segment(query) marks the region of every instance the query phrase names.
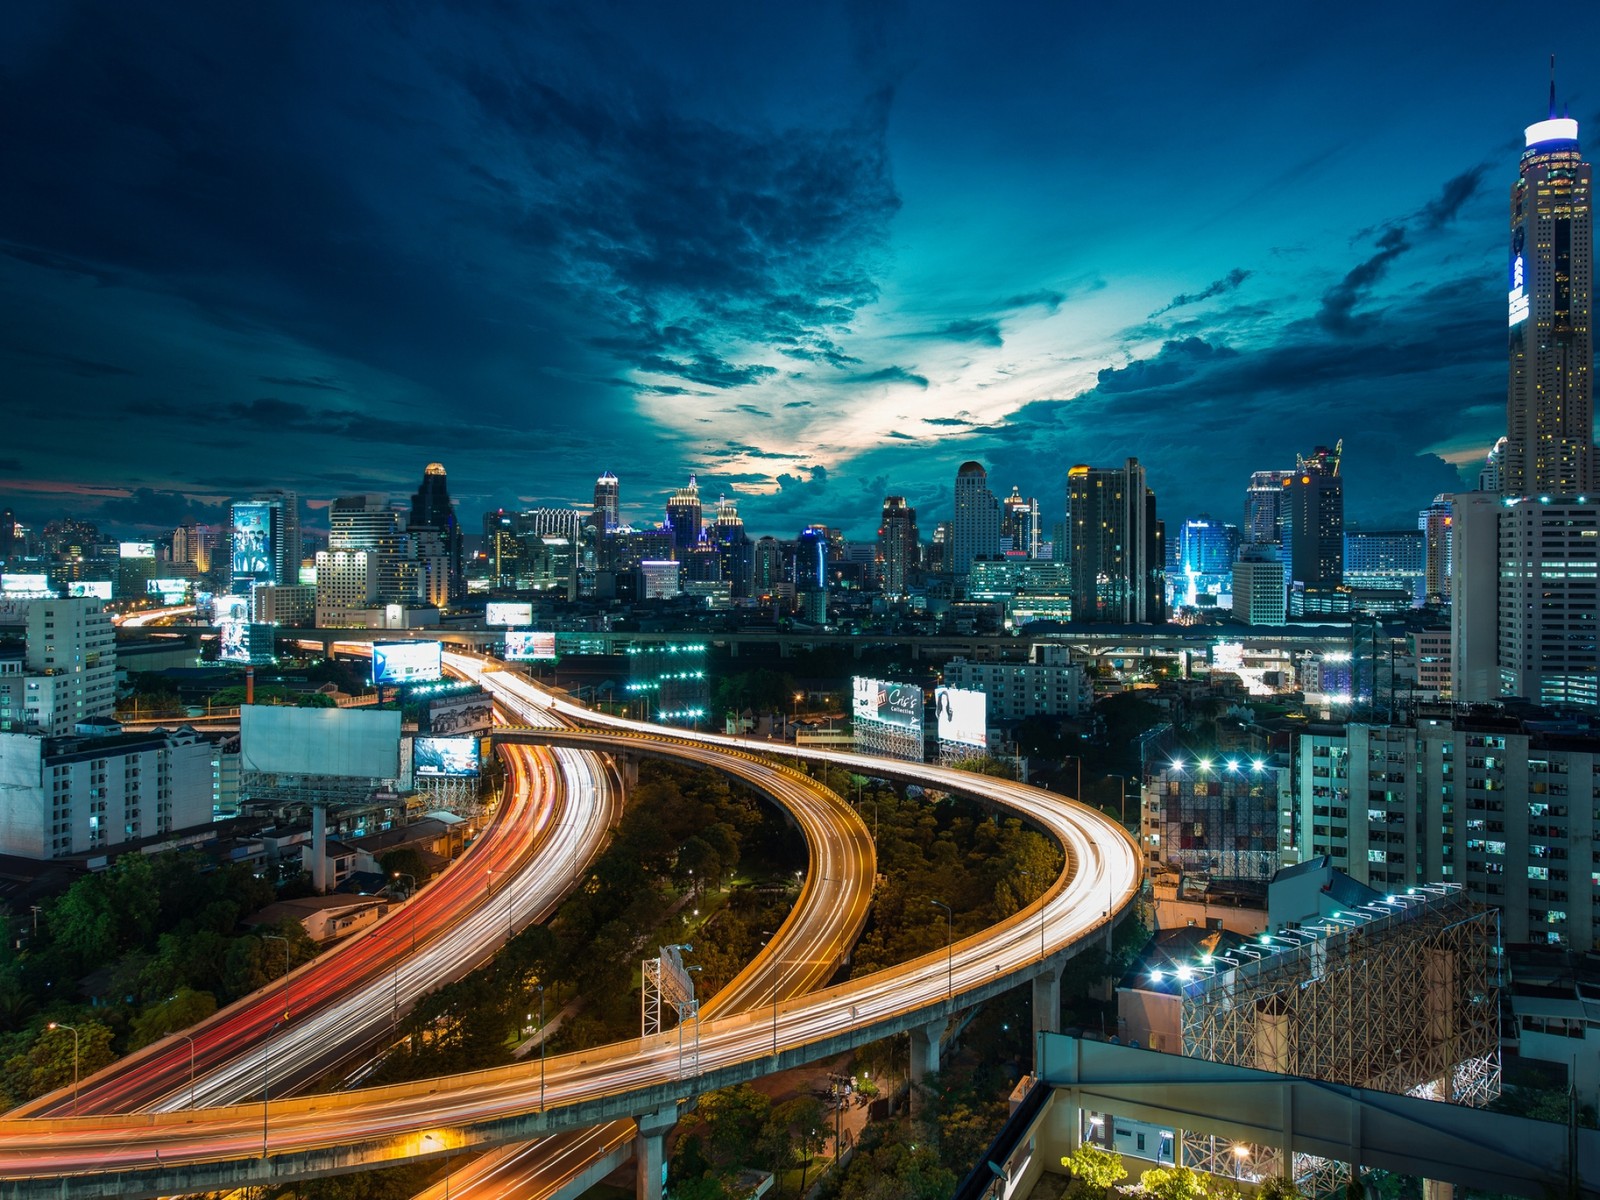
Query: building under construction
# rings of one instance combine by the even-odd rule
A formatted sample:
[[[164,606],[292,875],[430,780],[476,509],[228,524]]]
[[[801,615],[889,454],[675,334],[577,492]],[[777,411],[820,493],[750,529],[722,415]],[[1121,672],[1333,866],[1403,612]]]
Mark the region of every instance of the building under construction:
[[[1149,959],[1140,978],[1118,994],[1123,1030],[1134,1042],[1212,1061],[1481,1107],[1499,1093],[1500,1079],[1497,968],[1497,912],[1467,899],[1458,885],[1429,885],[1385,895],[1354,882],[1321,858],[1279,872],[1269,889],[1267,933],[1251,938],[1212,936],[1198,953]],[[1280,1150],[1176,1131],[1183,1164],[1233,1177],[1263,1178],[1284,1173]],[[1297,1155],[1292,1174],[1310,1194],[1327,1193],[1348,1177],[1348,1166]]]

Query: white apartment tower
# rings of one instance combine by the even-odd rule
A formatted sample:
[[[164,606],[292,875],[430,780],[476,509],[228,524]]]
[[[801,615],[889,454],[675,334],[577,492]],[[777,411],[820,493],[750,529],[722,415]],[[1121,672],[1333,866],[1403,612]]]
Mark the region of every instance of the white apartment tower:
[[[91,597],[33,601],[28,608],[23,712],[24,724],[49,736],[70,735],[80,722],[113,714],[115,699],[116,654],[114,628],[100,601]]]

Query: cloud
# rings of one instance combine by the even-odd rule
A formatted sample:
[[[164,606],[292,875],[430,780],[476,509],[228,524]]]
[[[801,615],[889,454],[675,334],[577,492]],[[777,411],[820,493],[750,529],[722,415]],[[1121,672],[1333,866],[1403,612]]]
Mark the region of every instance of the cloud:
[[[4,471],[13,472],[23,470],[20,458],[10,457],[0,458],[0,471]]]
[[[812,401],[791,401],[787,402],[782,406],[786,409],[796,409],[812,407],[814,406]]]
[[[25,346],[7,345],[6,349],[12,353],[32,359],[53,368],[81,378],[89,379],[132,376],[136,373],[125,367],[65,353],[56,353]]]
[[[928,379],[922,375],[900,366],[893,365],[868,373],[841,380],[837,382],[853,385],[862,385],[879,383],[896,384],[904,384],[925,390],[929,385]]]
[[[1151,313],[1149,317],[1154,318],[1172,310],[1216,297],[1235,290],[1252,275],[1252,271],[1236,267],[1223,277],[1213,282],[1197,293],[1180,293],[1165,305]]]
[[[1101,369],[1097,375],[1097,391],[1103,395],[1119,395],[1169,386],[1189,378],[1203,365],[1214,360],[1236,356],[1237,352],[1225,346],[1215,345],[1199,337],[1166,342],[1154,357],[1130,362],[1122,367]]]
[[[341,392],[347,390],[331,378],[319,376],[299,377],[271,376],[259,376],[258,381],[272,385],[283,386],[313,390]]]
[[[974,423],[970,415],[964,413],[954,417],[920,418],[924,424],[942,427],[969,427]]]
[[[1457,175],[1445,183],[1440,194],[1424,206],[1419,216],[1422,228],[1429,232],[1437,232],[1451,222],[1470,199],[1475,195],[1488,168],[1488,164],[1480,164]]]
[[[1064,293],[1051,289],[1039,289],[1034,291],[1011,296],[998,303],[995,307],[1002,310],[1015,310],[1038,306],[1044,307],[1051,315],[1058,311],[1067,298]]]
[[[1378,251],[1348,271],[1341,281],[1326,291],[1314,319],[1325,331],[1339,337],[1352,337],[1366,330],[1374,320],[1373,314],[1357,315],[1354,310],[1368,295],[1373,287],[1384,277],[1393,261],[1410,248],[1405,225],[1393,225],[1378,238]]]
[[[946,340],[969,342],[998,348],[1003,345],[1003,338],[998,320],[990,318],[967,318],[950,322],[930,336]]]

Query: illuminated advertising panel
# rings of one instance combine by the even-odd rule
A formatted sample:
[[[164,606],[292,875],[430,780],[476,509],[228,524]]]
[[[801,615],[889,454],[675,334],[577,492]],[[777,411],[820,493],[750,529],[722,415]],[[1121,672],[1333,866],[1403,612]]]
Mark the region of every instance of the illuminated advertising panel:
[[[120,558],[125,559],[152,559],[156,557],[155,544],[147,542],[120,542]]]
[[[506,659],[512,661],[552,661],[556,660],[555,639],[554,633],[526,630],[512,630],[508,629],[506,633]]]
[[[28,598],[40,598],[53,597],[58,593],[50,586],[48,574],[29,573],[27,574],[6,574],[0,581],[0,593],[9,596]]]
[[[250,614],[250,605],[248,597],[231,595],[217,595],[212,598],[212,620],[219,625],[226,621],[248,622]]]
[[[234,578],[253,578],[271,582],[273,574],[273,556],[271,540],[271,521],[272,505],[265,503],[245,503],[233,505],[233,514],[231,567]]]
[[[441,642],[375,643],[372,648],[373,681],[375,685],[403,685],[408,683],[439,680],[442,675]]]
[[[1509,326],[1516,326],[1528,317],[1530,309],[1530,297],[1526,291],[1524,274],[1525,270],[1523,256],[1519,253],[1514,256],[1511,265],[1511,284],[1508,296],[1508,304]]]
[[[237,662],[251,662],[250,645],[250,625],[248,621],[229,618],[216,620],[218,631],[218,661]]]
[[[68,597],[90,597],[105,600],[111,600],[113,584],[109,581],[75,581],[68,584],[67,593]]]
[[[486,694],[474,692],[445,696],[434,699],[427,706],[427,732],[436,736],[456,735],[468,733],[488,732],[493,721],[493,699]]]
[[[190,581],[179,578],[170,579],[154,579],[147,581],[147,593],[158,598],[165,604],[179,604],[188,596]]]
[[[935,709],[937,716],[937,737],[941,741],[981,747],[987,747],[987,695],[981,691],[939,686],[935,691]]]
[[[416,737],[413,743],[413,769],[416,776],[473,776],[479,774],[478,739],[473,737]]]
[[[870,721],[921,731],[923,723],[923,693],[919,686],[903,682],[885,681],[864,677],[855,677],[853,681],[853,715],[858,720]]]
[[[532,603],[502,602],[489,602],[486,607],[485,623],[492,626],[504,626],[527,625],[533,621]]]

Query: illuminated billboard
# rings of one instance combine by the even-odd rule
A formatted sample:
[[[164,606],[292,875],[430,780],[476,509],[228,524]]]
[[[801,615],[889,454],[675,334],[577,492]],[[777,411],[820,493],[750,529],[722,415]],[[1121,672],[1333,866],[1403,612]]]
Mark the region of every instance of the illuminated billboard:
[[[155,543],[143,542],[120,542],[120,558],[125,559],[152,559],[156,557]]]
[[[416,737],[413,743],[413,771],[417,777],[440,776],[476,776],[479,772],[478,739],[474,737]]]
[[[147,581],[147,593],[160,599],[164,604],[179,604],[187,597],[190,584],[189,580],[178,578],[154,579]]]
[[[554,633],[525,630],[508,630],[506,634],[506,646],[505,659],[512,661],[552,661],[556,660],[555,639]]]
[[[68,597],[90,597],[105,600],[111,600],[113,584],[109,581],[75,581],[68,584],[67,593]]]
[[[50,585],[48,575],[32,573],[24,574],[8,574],[0,580],[0,592],[8,596],[28,598],[39,598],[54,597],[57,593]]]
[[[402,685],[414,682],[434,681],[442,678],[441,643],[434,641],[423,642],[375,643],[372,648],[373,681],[375,685]]]
[[[506,602],[489,602],[486,607],[485,622],[489,625],[509,626],[530,624],[533,619],[532,603]]]
[[[219,661],[238,662],[251,662],[250,622],[229,618],[217,620],[218,636],[218,656]]]
[[[980,747],[987,747],[987,695],[981,691],[940,686],[935,689],[935,709],[937,717],[937,736],[940,741]]]
[[[923,726],[923,693],[919,686],[905,682],[885,681],[864,677],[854,677],[853,682],[853,715],[857,721],[869,721],[915,730],[920,733]]]
[[[258,502],[235,504],[233,510],[231,570],[234,579],[251,578],[267,582],[273,582],[272,504]]]
[[[445,696],[431,700],[427,708],[427,732],[437,736],[452,735],[488,731],[493,721],[493,699],[481,691]]]
[[[212,620],[219,625],[226,621],[234,621],[241,622],[248,621],[250,614],[250,603],[247,596],[217,595],[211,599]]]

